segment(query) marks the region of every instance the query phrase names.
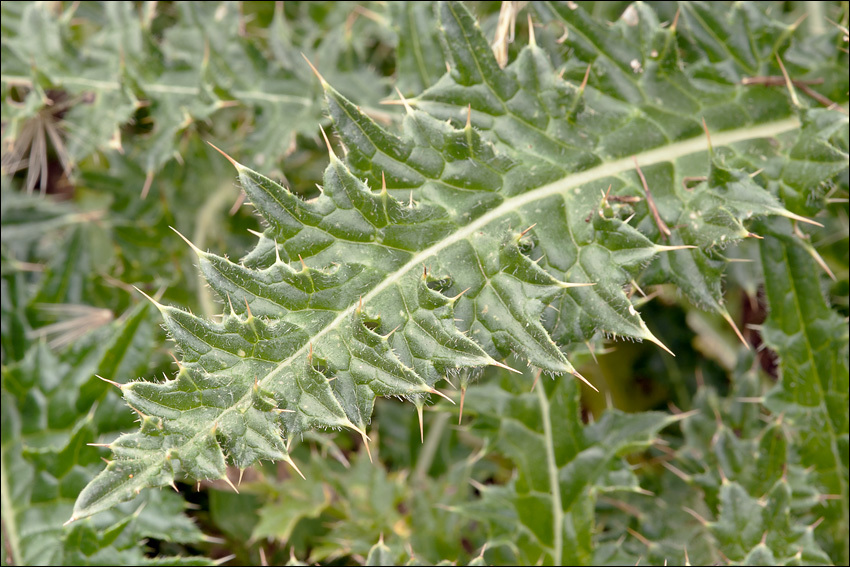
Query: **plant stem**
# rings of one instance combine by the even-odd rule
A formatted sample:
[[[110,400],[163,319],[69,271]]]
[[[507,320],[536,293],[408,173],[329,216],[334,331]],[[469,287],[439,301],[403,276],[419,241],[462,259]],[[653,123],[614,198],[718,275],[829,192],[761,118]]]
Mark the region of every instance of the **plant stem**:
[[[312,99],[300,96],[273,93],[253,90],[255,91],[234,91],[235,100],[247,100],[269,102],[277,104],[286,103],[297,103],[306,107],[312,105]],[[102,80],[77,77],[60,77],[53,77],[54,82],[60,86],[73,86],[112,91],[120,90],[123,86],[121,82],[113,80]],[[197,96],[201,92],[199,87],[159,84],[155,83],[146,85],[143,90],[147,93],[153,93],[166,95]],[[12,75],[0,75],[0,82],[17,86],[32,87],[33,83],[29,77]]]
[[[439,412],[430,427],[417,463],[413,477],[419,480],[424,479],[433,462],[439,443],[441,437],[450,416],[448,412]]]
[[[221,186],[204,204],[199,210],[196,216],[196,226],[192,241],[199,249],[205,249],[208,234],[214,231],[216,224],[220,222],[221,209],[226,207],[239,195],[234,190],[233,183],[226,183]],[[198,289],[198,297],[202,310],[206,317],[211,317],[217,314],[220,310],[215,301],[212,292],[208,287],[201,271],[197,269]]]
[[[2,499],[2,526],[4,543],[6,548],[3,552],[8,554],[7,560],[13,565],[18,565],[22,564],[20,553],[20,546],[19,535],[17,530],[15,513],[12,507],[12,499],[7,482],[8,475],[7,474],[5,460],[5,448],[0,451],[0,495]]]
[[[553,435],[550,417],[549,404],[543,384],[539,384],[536,389],[541,411],[541,417],[543,424],[547,464],[552,500],[552,508],[554,539],[553,559],[555,565],[562,565],[563,541],[563,525],[564,517],[561,500],[558,470],[555,460]]]
[[[813,2],[805,2],[803,3],[807,18],[807,24],[811,34],[816,36],[824,34],[826,31],[826,26],[824,8],[823,2],[819,1]]]

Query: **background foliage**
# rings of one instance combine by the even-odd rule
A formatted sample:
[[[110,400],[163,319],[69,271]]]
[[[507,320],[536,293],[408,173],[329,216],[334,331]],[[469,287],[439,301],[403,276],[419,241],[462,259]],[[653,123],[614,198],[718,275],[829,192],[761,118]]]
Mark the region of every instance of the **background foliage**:
[[[683,219],[700,210],[723,209],[692,242],[702,248],[632,265],[635,288],[627,297],[675,359],[651,343],[613,342],[580,319],[573,327],[547,322],[575,368],[601,390],[595,393],[567,375],[550,379],[531,368],[517,375],[489,366],[466,389],[463,418],[445,401],[423,406],[424,439],[412,404],[379,398],[369,427],[371,462],[358,434],[303,431],[288,450],[307,480],[298,479],[285,463],[264,463],[221,479],[143,491],[136,499],[63,527],[80,493],[111,457],[105,447],[140,421],[107,381],[152,380],[175,372],[160,314],[131,287],[209,319],[223,309],[198,272],[196,253],[168,228],[175,227],[197,247],[240,256],[254,244],[262,223],[242,201],[232,167],[204,142],[210,141],[244,165],[312,198],[329,158],[316,125],[335,126],[353,174],[380,188],[380,173],[354,128],[376,124],[400,134],[405,109],[381,104],[397,88],[423,110],[464,132],[465,96],[475,113],[471,131],[518,164],[531,159],[508,133],[510,119],[479,112],[492,103],[465,64],[463,8],[453,5],[457,29],[445,17],[439,34],[434,6],[424,3],[124,3],[2,2],[2,472],[3,564],[304,564],[352,564],[653,563],[847,564],[848,560],[848,336],[847,3],[774,3],[737,5],[724,15],[705,4],[551,3],[507,4],[500,23],[498,3],[471,3],[487,42],[504,36],[506,71],[531,82],[527,14],[534,22],[535,43],[572,90],[536,83],[549,110],[569,108],[589,66],[587,104],[606,110],[588,126],[611,157],[629,156],[648,144],[636,116],[651,116],[673,140],[700,134],[702,127],[669,101],[663,116],[656,101],[686,81],[712,132],[735,120],[759,122],[772,115],[799,114],[805,128],[758,147],[716,148],[710,183],[724,190],[718,202],[697,186],[655,195],[664,214]],[[744,227],[746,207],[734,199],[764,189],[779,201],[759,201],[762,215],[783,209],[819,221],[822,229],[776,215],[745,222],[765,240],[745,239],[710,252],[706,240]],[[666,92],[624,46],[670,54]],[[527,174],[532,187],[586,165],[589,152]],[[743,76],[781,76],[775,55],[787,66],[805,111],[796,111],[784,80],[753,86],[740,85]],[[637,214],[636,226],[660,240],[648,207],[612,206],[608,223]],[[510,170],[481,143],[478,159],[498,172]],[[329,86],[326,98],[301,53],[320,69]],[[699,263],[696,279],[686,279],[677,258]],[[400,200],[410,191],[390,174],[387,187]],[[744,348],[724,318],[734,320],[754,350]],[[516,22],[512,44],[500,26],[513,12]],[[646,169],[651,187],[663,186],[663,170]],[[672,21],[678,20],[676,43],[664,43]],[[844,112],[824,109],[823,97],[844,105]],[[750,186],[738,172],[763,171]],[[633,175],[619,194],[641,187]],[[512,356],[508,365],[525,369],[525,362]],[[572,313],[568,298],[555,307]]]

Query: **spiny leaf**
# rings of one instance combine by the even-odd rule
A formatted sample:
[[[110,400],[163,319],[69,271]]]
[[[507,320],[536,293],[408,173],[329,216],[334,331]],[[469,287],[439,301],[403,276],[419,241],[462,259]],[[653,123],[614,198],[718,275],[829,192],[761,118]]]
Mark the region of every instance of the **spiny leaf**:
[[[482,499],[458,506],[460,513],[488,524],[490,540],[506,538],[515,543],[518,563],[591,564],[593,555],[594,507],[599,494],[639,491],[637,480],[620,457],[645,449],[650,445],[658,432],[677,418],[657,412],[626,414],[613,410],[604,413],[599,422],[585,427],[580,420],[579,388],[574,381],[559,380],[553,388],[545,382],[535,385],[535,393],[512,394],[495,386],[476,386],[469,389],[468,411],[490,420],[483,422],[496,424],[492,433],[486,425],[479,426],[477,433],[496,439],[493,447],[516,463],[517,475],[507,486],[478,486]]]
[[[822,492],[841,496],[823,503],[829,520],[821,529],[828,532],[827,539],[833,541],[833,551],[836,557],[848,557],[848,540],[840,535],[847,531],[850,520],[848,516],[848,391],[848,335],[846,322],[830,308],[824,298],[819,279],[820,271],[805,248],[792,233],[788,222],[776,220],[765,226],[773,237],[760,243],[763,262],[771,266],[771,275],[764,284],[771,314],[763,327],[764,340],[780,356],[780,383],[767,396],[765,405],[794,424],[803,465],[814,467]]]
[[[3,406],[2,477],[4,538],[9,537],[7,550],[15,564],[57,564],[78,565],[98,563],[119,564],[123,563],[146,564],[169,560],[174,564],[210,565],[208,560],[199,557],[185,563],[177,557],[147,558],[139,540],[150,537],[181,543],[197,543],[201,538],[200,530],[184,515],[184,502],[176,494],[149,492],[142,502],[132,503],[110,514],[63,528],[76,494],[97,472],[101,465],[100,450],[95,448],[98,434],[108,434],[115,430],[110,425],[127,426],[120,400],[109,394],[108,386],[93,376],[94,371],[116,379],[118,374],[135,374],[147,369],[152,350],[152,314],[147,305],[140,305],[120,320],[94,331],[57,356],[41,341],[32,344],[23,359],[3,368],[2,402]]]
[[[685,2],[676,10],[672,26],[659,25],[659,15],[645,4],[636,3],[612,26],[603,25],[569,3],[541,2],[534,5],[541,18],[567,27],[561,50],[570,50],[565,70],[577,80],[591,64],[590,80],[586,98],[601,97],[611,111],[604,121],[600,112],[585,118],[591,130],[597,121],[604,128],[611,128],[614,117],[620,116],[615,138],[650,147],[670,138],[694,136],[704,124],[707,148],[717,132],[739,123],[758,123],[793,111],[783,89],[760,89],[756,100],[752,88],[741,84],[748,77],[779,73],[776,57],[784,48],[793,53],[798,44],[786,45],[795,27],[778,22],[751,6],[734,5],[725,13],[715,12],[707,3]],[[766,169],[772,179],[780,181],[785,177],[766,165],[777,150],[762,145],[736,146],[734,152],[715,144],[707,187],[721,192],[712,198],[685,187],[706,176],[704,163],[682,162],[645,172],[661,217],[668,226],[682,226],[670,237],[671,244],[696,244],[698,248],[662,255],[646,277],[646,283],[674,281],[695,305],[721,313],[730,321],[723,302],[721,279],[725,263],[715,251],[749,234],[741,223],[750,214],[780,214],[781,205],[756,183],[747,180],[744,174]],[[833,132],[847,131],[843,119],[833,111],[828,126],[826,116],[819,127],[808,127],[811,112],[803,110],[801,134],[780,150],[779,162],[793,171],[785,175],[811,190],[819,181],[806,175],[805,167],[822,170],[833,167],[832,175],[846,167],[846,156],[828,140]],[[795,163],[793,146],[822,147],[822,158],[813,163]],[[811,60],[806,71],[813,77],[831,76],[829,57]],[[748,192],[746,208],[730,203],[728,185],[734,181],[739,190]],[[635,211],[641,227],[652,230],[650,214],[642,207]],[[799,197],[785,204],[798,214],[814,214],[818,208],[795,209]],[[735,162],[736,172],[718,180],[717,173],[728,170],[728,162]],[[605,131],[598,134],[603,151],[617,145],[604,142]],[[831,56],[841,61],[843,56],[836,49]],[[644,128],[629,136],[632,127]],[[725,201],[708,203],[705,198]],[[746,34],[753,40],[740,40]]]
[[[319,34],[311,18],[298,18],[301,6],[277,8],[270,29],[256,29],[237,3],[134,7],[129,4],[94,4],[57,10],[44,5],[4,5],[2,90],[4,98],[16,100],[11,91],[26,92],[27,105],[3,105],[3,121],[11,126],[3,133],[14,142],[14,154],[28,154],[33,127],[47,123],[51,144],[70,174],[79,162],[98,152],[128,152],[147,175],[142,196],[152,189],[153,176],[184,150],[181,138],[197,124],[233,106],[252,129],[238,144],[248,148],[256,167],[271,171],[294,144],[295,135],[311,131],[322,112],[309,71],[299,67],[299,52],[319,53],[335,79],[352,91],[365,94],[373,104],[384,94],[374,73],[355,65],[356,70],[346,68],[354,61],[365,61],[363,54],[345,53],[343,48],[365,45],[383,32],[383,26],[362,17],[355,26],[345,23],[351,7],[329,4],[328,26],[333,19],[335,30]],[[42,160],[30,160],[31,186],[35,185],[47,156]],[[269,35],[271,46],[262,51],[256,35]],[[283,11],[290,12],[296,21],[288,24]],[[7,150],[4,146],[4,168],[9,167]],[[50,110],[61,105],[62,115]],[[49,32],[49,42],[39,38]]]
[[[415,95],[435,83],[445,71],[445,66],[440,49],[433,3],[428,2],[402,1],[389,4],[398,36],[397,88],[406,95]]]
[[[813,486],[815,475],[801,465],[790,434],[793,430],[785,416],[770,416],[759,402],[762,386],[753,351],[741,350],[729,392],[722,396],[711,386],[703,386],[693,399],[694,413],[681,423],[683,437],[667,436],[657,447],[672,443],[664,451],[664,470],[660,475],[644,468],[640,483],[654,493],[651,500],[624,492],[604,503],[618,505],[598,513],[600,523],[604,522],[609,531],[601,538],[605,543],[597,546],[596,563],[614,554],[623,562],[641,556],[652,562],[672,561],[705,564],[716,562],[739,564],[770,555],[775,564],[823,564],[831,561],[816,536],[820,508],[817,488]],[[627,538],[625,545],[608,548],[623,537]],[[630,514],[622,518],[614,512],[620,508]]]
[[[370,549],[364,565],[371,566],[390,566],[397,563],[396,558],[389,547],[384,542],[382,536],[377,543]]]
[[[814,540],[813,528],[793,525],[789,520],[791,492],[786,481],[779,481],[765,497],[766,505],[749,495],[741,486],[734,482],[724,482],[720,489],[720,514],[717,521],[709,523],[710,530],[721,544],[724,555],[730,560],[750,564],[758,558],[773,557],[772,564],[783,565],[800,561],[806,564],[830,564],[829,557],[818,548]]]
[[[234,161],[243,188],[269,226],[254,249],[238,263],[196,248],[201,272],[228,307],[219,321],[210,321],[173,307],[156,304],[183,356],[177,376],[163,383],[133,382],[121,387],[127,402],[141,414],[142,429],[113,442],[115,461],[79,495],[73,520],[104,510],[147,486],[165,486],[176,476],[223,479],[228,461],[243,468],[263,459],[290,461],[287,441],[312,428],[353,429],[368,443],[367,429],[376,396],[395,396],[419,402],[445,380],[498,362],[512,353],[549,374],[577,374],[561,347],[600,334],[657,342],[624,289],[658,255],[684,259],[660,271],[654,282],[677,282],[691,296],[689,281],[709,275],[709,295],[718,306],[720,270],[710,253],[713,246],[745,236],[744,220],[753,215],[791,215],[729,159],[706,155],[707,143],[697,114],[706,114],[713,147],[736,156],[783,134],[798,132],[799,122],[782,94],[730,117],[718,113],[723,99],[678,66],[674,29],[664,28],[649,8],[641,5],[640,18],[648,40],[639,44],[644,72],[636,84],[629,61],[615,61],[606,80],[578,86],[558,76],[546,52],[535,44],[523,48],[514,62],[501,70],[475,21],[464,5],[448,2],[437,6],[450,71],[421,95],[408,101],[402,136],[384,130],[323,79],[329,109],[346,150],[345,161],[331,152],[320,196],[306,202],[277,183]],[[672,98],[661,112],[639,106],[645,91]],[[570,7],[563,20],[581,33],[588,17]],[[638,430],[654,431],[667,419],[651,413]],[[693,191],[681,187],[683,177],[706,177],[705,186]],[[538,535],[547,549],[561,548],[546,538],[562,532],[543,527]],[[545,505],[546,480],[529,499],[534,506]],[[585,455],[603,469],[613,454]],[[598,31],[598,44],[615,46],[618,38]],[[744,56],[737,72],[750,71],[751,59]],[[634,440],[643,447],[652,434]],[[713,70],[710,57],[698,61]],[[698,206],[702,220],[690,218]]]

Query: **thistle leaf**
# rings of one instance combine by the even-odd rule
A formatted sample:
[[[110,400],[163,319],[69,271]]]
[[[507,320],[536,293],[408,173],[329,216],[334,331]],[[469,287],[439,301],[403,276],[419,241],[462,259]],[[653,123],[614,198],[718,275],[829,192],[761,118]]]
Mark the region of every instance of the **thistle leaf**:
[[[659,256],[671,259],[650,273],[652,283],[676,283],[693,300],[724,312],[720,284],[722,266],[712,250],[746,236],[750,216],[791,215],[769,191],[750,179],[745,157],[776,138],[800,133],[800,121],[784,93],[768,93],[756,104],[745,104],[745,86],[733,83],[719,93],[701,79],[703,72],[746,74],[770,65],[778,41],[790,32],[757,11],[760,34],[753,52],[738,53],[714,67],[713,37],[694,36],[688,64],[678,60],[676,29],[662,26],[652,9],[638,4],[639,31],[622,24],[605,31],[572,3],[544,6],[577,36],[594,40],[575,51],[596,58],[592,81],[582,85],[558,75],[549,54],[532,41],[502,70],[473,17],[461,3],[448,2],[437,5],[443,45],[451,69],[423,93],[407,102],[400,136],[380,126],[322,78],[328,109],[347,152],[341,160],[331,148],[320,196],[306,202],[278,183],[233,160],[243,189],[268,225],[255,248],[238,263],[196,248],[200,270],[227,307],[220,320],[209,321],[174,307],[156,304],[183,356],[177,376],[164,382],[132,382],[121,387],[126,401],[141,414],[142,429],[113,442],[114,460],[79,496],[72,520],[103,510],[149,486],[167,485],[173,478],[224,479],[227,463],[243,468],[262,460],[292,461],[287,451],[289,440],[310,429],[350,429],[368,445],[368,427],[376,396],[395,396],[419,402],[456,375],[495,365],[512,353],[550,375],[577,374],[562,347],[603,334],[660,343],[650,331],[624,288]],[[648,413],[649,424],[631,426],[647,434],[633,442],[643,447],[666,419]],[[712,7],[704,7],[731,38],[738,31]],[[705,178],[698,189],[683,188],[683,179]],[[741,98],[733,113],[724,112],[729,95]],[[709,147],[699,116],[704,116],[712,137]]]
[[[99,434],[109,434],[129,425],[122,402],[107,390],[112,387],[92,375],[97,372],[107,380],[126,374],[134,375],[147,369],[152,352],[155,317],[147,305],[139,305],[120,320],[95,330],[58,355],[49,350],[44,340],[32,343],[21,360],[2,368],[2,477],[4,538],[8,538],[7,552],[16,565],[54,564],[77,565],[130,563],[144,565],[165,562],[176,565],[212,565],[206,558],[147,557],[140,540],[150,538],[182,543],[198,543],[202,538],[201,532],[184,513],[186,503],[173,492],[148,492],[143,499],[97,518],[62,527],[73,507],[73,498],[86,483],[96,475],[101,465],[100,450],[94,447]],[[4,290],[10,276],[4,275]]]
[[[788,222],[776,219],[765,227],[773,237],[761,243],[762,262],[771,265],[772,276],[764,284],[771,312],[763,331],[765,341],[780,357],[780,382],[766,397],[765,404],[771,411],[785,416],[799,436],[794,442],[799,448],[803,465],[814,469],[819,488],[825,494],[839,495],[838,499],[824,501],[824,512],[829,521],[821,529],[830,534],[825,538],[833,542],[832,556],[846,558],[849,552],[847,539],[840,535],[848,530],[848,427],[848,328],[841,316],[829,307],[821,290],[819,278],[820,271],[808,251],[792,233]]]
[[[490,541],[506,540],[512,542],[519,564],[593,564],[594,509],[599,495],[640,491],[637,480],[622,457],[646,449],[653,441],[661,429],[676,421],[675,417],[658,412],[627,414],[614,410],[606,411],[598,422],[585,427],[581,422],[579,388],[575,381],[558,380],[554,386],[541,379],[534,393],[512,393],[493,385],[471,387],[467,394],[468,411],[483,418],[483,424],[477,428],[477,433],[492,440],[493,449],[507,456],[516,466],[516,477],[506,485],[477,485],[481,499],[458,506],[461,513],[488,526]],[[492,430],[486,424],[495,424]]]

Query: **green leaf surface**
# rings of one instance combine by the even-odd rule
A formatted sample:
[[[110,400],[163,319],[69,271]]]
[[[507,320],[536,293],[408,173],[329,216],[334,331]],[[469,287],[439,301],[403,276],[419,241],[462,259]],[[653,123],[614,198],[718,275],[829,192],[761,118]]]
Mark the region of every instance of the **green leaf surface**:
[[[199,530],[183,513],[186,504],[176,495],[167,493],[149,493],[139,502],[126,505],[115,512],[63,528],[78,493],[100,467],[100,450],[90,445],[106,434],[128,425],[119,400],[107,391],[110,386],[93,375],[99,374],[108,381],[124,374],[137,374],[147,369],[151,353],[153,314],[148,306],[140,305],[121,319],[88,335],[58,356],[49,350],[43,341],[33,343],[22,360],[3,366],[3,426],[2,455],[3,523],[13,564],[63,564],[72,565],[133,563],[146,564],[151,561],[139,541],[146,537],[184,543],[196,543],[202,538]],[[174,564],[182,564],[180,558],[171,558]],[[201,559],[191,564],[211,564]]]
[[[382,538],[370,549],[366,559],[365,565],[370,566],[391,566],[397,564],[396,558],[389,547],[384,543]]]
[[[397,78],[396,87],[406,96],[416,95],[435,83],[445,71],[445,64],[439,44],[439,38],[433,4],[428,2],[402,1],[391,3],[389,6],[398,37],[397,60]]]
[[[813,485],[815,473],[801,464],[791,433],[793,429],[784,416],[769,415],[759,401],[766,388],[752,353],[741,350],[729,390],[721,394],[711,386],[703,386],[693,398],[694,413],[681,422],[682,437],[669,432],[655,447],[669,447],[656,453],[665,465],[656,469],[648,466],[641,469],[641,485],[652,492],[652,498],[627,492],[600,497],[596,520],[606,527],[595,548],[595,562],[634,562],[639,558],[653,564],[688,561],[692,564],[746,564],[769,556],[776,565],[819,565],[833,563],[817,533],[821,511],[818,491]]]
[[[634,282],[674,283],[693,301],[728,315],[722,301],[720,248],[749,234],[750,217],[772,215],[796,218],[756,177],[750,159],[768,145],[774,165],[793,163],[794,148],[816,139],[836,174],[841,139],[823,117],[838,110],[799,114],[784,91],[767,90],[756,95],[739,83],[742,77],[773,70],[775,53],[790,40],[793,30],[752,6],[740,8],[752,24],[753,43],[728,40],[719,51],[715,37],[738,38],[740,23],[712,5],[688,4],[689,32],[683,39],[647,5],[635,4],[638,26],[622,21],[606,29],[570,3],[542,5],[545,20],[567,26],[577,58],[593,61],[592,79],[586,85],[558,73],[550,54],[532,40],[505,69],[500,69],[474,18],[462,4],[447,2],[436,6],[449,71],[423,93],[407,101],[401,134],[383,128],[323,78],[329,112],[346,151],[342,160],[332,150],[319,197],[308,200],[234,160],[242,187],[268,226],[254,249],[239,262],[195,248],[201,272],[227,307],[215,321],[156,303],[183,357],[177,375],[163,382],[139,381],[120,386],[126,402],[141,414],[142,429],[112,442],[114,460],[79,496],[72,520],[108,509],[148,486],[165,486],[176,478],[223,479],[228,462],[242,469],[264,460],[292,462],[288,441],[309,429],[351,429],[366,441],[376,396],[397,396],[421,406],[440,384],[460,376],[465,389],[470,375],[513,354],[549,375],[578,374],[563,349],[570,344],[608,335],[660,343],[647,327],[626,288]],[[549,418],[502,434],[517,460],[541,458],[531,445],[548,455],[545,470],[523,462],[516,492],[493,487],[494,500],[524,503],[516,508],[533,559],[590,561],[593,496],[598,486],[635,488],[635,481],[609,469],[615,458],[647,445],[670,417],[654,413],[632,416],[612,412],[580,435],[584,442],[556,448]],[[575,382],[562,376],[571,393],[561,402],[575,408]],[[567,485],[562,490],[560,505],[552,505],[552,488]],[[704,118],[711,136],[711,152],[699,118]],[[702,179],[697,187],[682,186],[688,177]],[[796,139],[792,148],[774,141]]]
[[[848,360],[848,332],[846,322],[828,306],[821,289],[820,272],[808,250],[791,232],[791,227],[786,222],[774,222],[766,227],[772,236],[761,243],[762,261],[771,266],[772,276],[766,280],[765,288],[771,314],[762,329],[765,341],[780,357],[780,383],[767,396],[765,404],[773,412],[783,414],[795,428],[802,464],[813,468],[821,491],[836,496],[823,502],[828,520],[822,529],[834,555],[848,558],[848,540],[842,536],[848,529]]]
[[[367,62],[365,45],[390,31],[366,17],[350,23],[351,6],[330,4],[316,10],[325,10],[324,21],[305,6],[278,7],[267,26],[252,25],[255,16],[243,12],[266,9],[232,2],[213,4],[144,5],[95,3],[56,8],[22,2],[4,3],[2,94],[11,100],[26,99],[27,105],[3,104],[4,137],[14,142],[14,152],[3,155],[16,161],[39,153],[38,136],[47,137],[69,175],[79,163],[99,154],[130,153],[148,177],[144,185],[150,190],[154,175],[186,149],[182,139],[200,129],[213,116],[243,121],[251,134],[234,146],[244,148],[256,168],[271,172],[294,145],[295,135],[310,132],[322,115],[314,80],[301,63],[300,52],[323,61],[346,88],[368,96],[372,105],[385,93],[377,76],[358,67]],[[31,191],[41,174],[41,160],[30,160]],[[48,33],[50,41],[38,39]]]
[[[493,438],[493,448],[508,457],[516,466],[516,477],[505,486],[477,485],[482,498],[459,507],[460,512],[489,526],[491,541],[508,540],[516,552],[515,560],[522,564],[592,564],[593,560],[594,507],[600,494],[641,491],[637,481],[622,457],[646,449],[653,441],[659,431],[678,418],[657,412],[626,414],[613,410],[607,411],[597,423],[585,427],[580,420],[579,389],[575,381],[559,380],[554,385],[542,383],[536,385],[536,393],[512,393],[496,386],[473,386],[467,393],[466,408],[475,416],[490,418],[477,428],[480,435]]]
[[[746,564],[771,559],[770,564],[830,564],[829,556],[818,548],[814,540],[814,530],[811,526],[803,527],[792,525],[789,519],[789,508],[791,492],[786,482],[780,480],[772,490],[765,495],[766,505],[751,496],[737,483],[727,481],[720,487],[719,519],[709,524],[709,529],[722,545],[723,553],[729,560]]]
[[[281,497],[279,501],[266,505],[259,514],[260,518],[252,533],[252,537],[256,539],[271,537],[284,541],[288,541],[297,523],[304,518],[316,518],[331,504],[331,494],[325,483],[313,481],[312,477],[308,481],[309,487],[299,487],[298,492],[292,491]]]

